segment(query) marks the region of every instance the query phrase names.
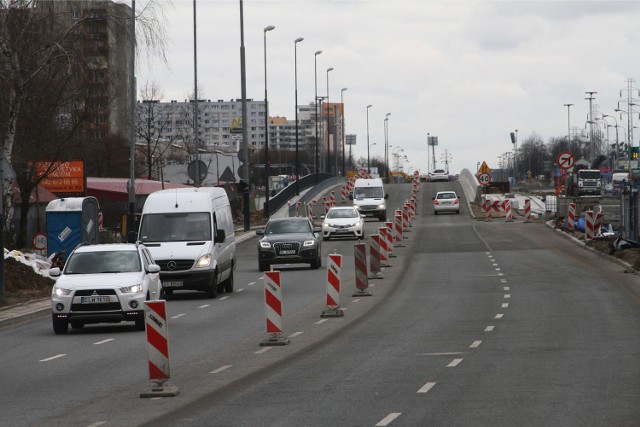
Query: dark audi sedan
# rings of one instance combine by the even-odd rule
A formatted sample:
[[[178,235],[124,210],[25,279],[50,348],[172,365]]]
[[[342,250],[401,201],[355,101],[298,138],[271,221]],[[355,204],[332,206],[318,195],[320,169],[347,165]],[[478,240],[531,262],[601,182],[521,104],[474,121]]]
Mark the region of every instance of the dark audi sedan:
[[[270,270],[272,264],[284,264],[307,263],[314,269],[318,269],[321,265],[321,244],[318,236],[321,231],[321,227],[316,227],[305,217],[289,217],[285,218],[273,218],[268,221],[264,229],[255,231],[257,235],[263,236],[258,243],[258,249],[259,271],[265,271]]]

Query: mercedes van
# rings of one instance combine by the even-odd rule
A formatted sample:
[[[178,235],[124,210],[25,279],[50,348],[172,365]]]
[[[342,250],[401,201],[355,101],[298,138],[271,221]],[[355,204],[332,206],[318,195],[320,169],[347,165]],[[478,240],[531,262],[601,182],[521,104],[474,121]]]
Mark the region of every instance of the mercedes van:
[[[353,202],[355,208],[364,216],[371,216],[376,217],[381,221],[386,221],[387,217],[386,208],[386,200],[388,197],[384,190],[382,179],[378,178],[368,179],[364,179],[360,178],[355,180],[353,192],[349,197]]]
[[[175,290],[193,290],[206,292],[210,298],[215,298],[219,292],[233,292],[234,282],[233,275],[236,264],[236,244],[231,210],[229,200],[224,189],[212,187],[170,189],[157,191],[149,195],[145,202],[141,216],[138,238],[148,249],[156,263],[161,267],[160,276],[163,293],[170,296]]]

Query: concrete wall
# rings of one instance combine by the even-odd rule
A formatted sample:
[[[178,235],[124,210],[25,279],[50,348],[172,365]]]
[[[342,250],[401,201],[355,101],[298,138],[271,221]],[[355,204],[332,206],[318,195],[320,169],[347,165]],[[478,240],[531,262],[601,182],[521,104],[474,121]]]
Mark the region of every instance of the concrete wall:
[[[463,169],[458,178],[458,182],[460,183],[466,199],[472,201],[476,203],[480,203],[480,197],[482,193],[482,188],[479,183],[476,177],[472,172],[467,169]]]

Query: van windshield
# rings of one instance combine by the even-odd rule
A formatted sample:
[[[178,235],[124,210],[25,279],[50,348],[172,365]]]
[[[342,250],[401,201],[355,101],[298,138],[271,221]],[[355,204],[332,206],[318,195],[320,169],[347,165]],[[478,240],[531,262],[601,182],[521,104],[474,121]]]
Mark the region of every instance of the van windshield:
[[[382,187],[359,187],[354,190],[356,200],[357,199],[372,198],[383,198],[384,196]]]
[[[196,213],[169,213],[147,214],[143,215],[140,229],[139,238],[142,242],[159,242],[182,241],[194,241],[211,240],[211,225],[210,214],[206,212],[200,212]]]

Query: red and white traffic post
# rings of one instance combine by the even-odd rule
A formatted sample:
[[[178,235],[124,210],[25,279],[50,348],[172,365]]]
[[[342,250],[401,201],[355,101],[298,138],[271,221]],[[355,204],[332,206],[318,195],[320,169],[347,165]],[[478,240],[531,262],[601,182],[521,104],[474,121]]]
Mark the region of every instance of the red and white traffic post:
[[[381,271],[381,249],[380,245],[381,237],[379,234],[372,234],[368,237],[370,238],[369,253],[369,272],[368,279],[380,279],[384,278],[384,277]]]
[[[168,383],[170,379],[168,328],[166,310],[166,301],[163,300],[145,301],[145,315],[148,361],[149,379],[156,384],[151,386],[148,390],[140,394],[140,398],[161,397],[171,397],[176,396],[179,392],[177,387]]]
[[[514,222],[512,210],[511,203],[509,200],[505,200],[502,204],[502,208],[505,212],[505,222]]]
[[[385,224],[385,237],[386,237],[389,249],[389,258],[394,258],[398,256],[393,253],[394,251],[394,226],[393,222],[389,221],[386,221]]]
[[[567,222],[567,229],[572,230],[576,229],[575,228],[575,223],[576,207],[577,207],[576,203],[569,203],[568,207]]]
[[[531,199],[527,198],[525,200],[525,205],[524,210],[525,218],[524,222],[526,223],[530,223],[531,221]]]
[[[356,285],[357,291],[353,293],[353,297],[366,296],[370,296],[372,295],[368,288],[368,275],[367,271],[366,248],[366,244],[362,243],[358,243],[354,245],[355,274]]]
[[[260,343],[260,346],[277,346],[286,345],[290,343],[289,339],[283,335],[282,326],[283,322],[282,301],[282,291],[280,279],[280,271],[266,271],[264,275],[265,315],[266,313],[266,329],[269,337]]]
[[[380,259],[381,267],[390,267],[389,260],[389,250],[390,252],[388,241],[386,235],[386,226],[378,227],[378,232],[380,236]]]
[[[330,254],[328,258],[327,269],[326,298],[326,308],[321,314],[321,318],[330,317],[344,317],[344,312],[340,307],[340,293],[341,277],[342,255],[336,254]]]
[[[403,242],[402,244],[403,236],[403,228],[402,211],[396,209],[394,217],[395,225],[395,246],[398,247],[404,247]]]

